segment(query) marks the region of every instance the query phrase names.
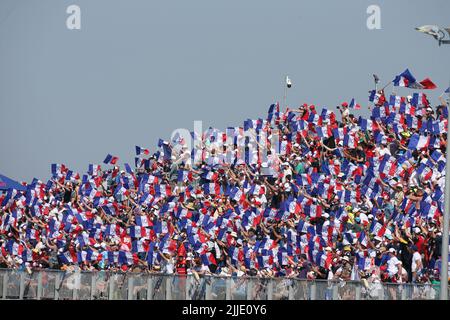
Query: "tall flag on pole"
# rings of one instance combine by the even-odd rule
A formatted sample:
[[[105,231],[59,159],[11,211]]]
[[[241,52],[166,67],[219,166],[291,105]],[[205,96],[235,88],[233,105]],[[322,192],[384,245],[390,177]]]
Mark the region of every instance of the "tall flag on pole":
[[[394,80],[393,79],[394,86],[406,87],[414,89],[434,89],[438,87],[428,78],[425,78],[425,79],[419,82],[417,82],[415,77],[413,76],[409,70],[410,69],[406,69],[404,72],[397,76],[396,76]]]
[[[394,81],[393,79],[394,85],[394,86],[407,87],[411,87],[416,81],[415,77],[410,73],[409,69],[407,69],[399,75],[395,77]]]
[[[420,82],[421,86],[422,84],[422,89],[434,89],[438,87],[428,78],[427,78],[421,81]]]

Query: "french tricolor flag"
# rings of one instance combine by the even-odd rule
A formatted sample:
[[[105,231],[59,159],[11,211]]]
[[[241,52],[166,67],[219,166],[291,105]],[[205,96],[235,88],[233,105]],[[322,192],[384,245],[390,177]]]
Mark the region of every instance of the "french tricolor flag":
[[[357,141],[354,137],[354,136],[350,134],[346,134],[344,135],[343,144],[344,146],[348,146],[350,148],[356,148],[357,146]]]
[[[132,170],[130,165],[127,163],[124,164],[126,172],[131,175],[133,175],[133,170]]]
[[[212,181],[213,181],[217,180],[218,176],[218,174],[212,171],[210,171],[204,176],[205,178],[206,179]]]
[[[110,164],[115,165],[117,162],[119,158],[115,156],[113,156],[109,154],[108,154],[103,162],[106,164]]]
[[[209,183],[204,185],[204,192],[207,194],[211,194],[220,195],[220,184],[216,183]]]
[[[408,149],[413,150],[419,150],[428,146],[429,145],[430,137],[426,136],[423,136],[416,133],[411,137],[408,145]]]
[[[366,270],[370,269],[371,265],[371,258],[367,257],[359,257],[358,260],[358,266],[359,270]]]
[[[371,233],[376,235],[380,237],[382,237],[384,234],[386,230],[386,227],[378,222],[374,220],[370,228]]]
[[[377,91],[373,90],[372,90],[369,97],[369,101],[373,102],[376,106],[380,101],[381,99],[381,95],[375,92]]]
[[[146,237],[149,235],[146,228],[145,227],[135,226],[131,226],[128,231],[131,238],[141,238]]]
[[[146,182],[144,183],[149,184],[155,184],[159,183],[159,179],[158,177],[153,175],[149,175],[147,178]]]
[[[397,76],[396,76],[394,80],[393,79],[394,86],[407,87],[412,87],[415,82],[416,84],[416,80],[412,75],[408,69],[407,68],[404,72]]]
[[[154,197],[150,194],[146,192],[146,193],[143,194],[139,201],[139,204],[143,205],[141,204],[147,205],[151,204],[154,199]]]
[[[51,166],[51,170],[53,175],[58,175],[63,173],[68,170],[67,169],[64,164],[52,164]]]
[[[21,244],[16,243],[14,240],[10,240],[7,245],[8,250],[10,254],[18,256],[19,255],[21,255],[24,249],[24,246]]]
[[[145,215],[139,216],[141,215],[137,216],[136,217],[135,219],[137,226],[143,227],[147,227],[151,225],[151,222],[149,218]]]
[[[132,242],[132,252],[135,253],[144,253],[149,251],[149,244],[144,240],[136,240]]]
[[[192,216],[192,212],[187,209],[184,208],[180,206],[177,213],[178,215],[178,219],[188,218],[189,220]]]
[[[193,177],[193,173],[191,171],[179,170],[178,173],[178,182],[184,182],[188,181],[191,182],[194,180]]]
[[[361,106],[359,104],[355,103],[355,101],[353,97],[349,105],[350,110],[351,109],[360,110],[361,108]]]
[[[252,186],[249,192],[250,194],[255,195],[261,195],[265,194],[266,191],[264,186],[259,185],[256,185]]]
[[[233,263],[236,264],[238,262],[239,256],[239,249],[233,246],[231,246],[229,247],[229,251],[228,253]]]
[[[399,111],[401,114],[414,115],[415,115],[416,110],[415,103],[414,105],[409,103],[405,104],[402,104],[399,109]]]
[[[93,176],[97,176],[101,170],[101,166],[99,165],[89,164],[89,166],[88,173]]]
[[[289,203],[289,213],[292,213],[297,214],[301,212],[301,208],[300,204],[296,201],[294,200]]]
[[[279,104],[277,103],[275,104],[270,105],[268,112],[268,116],[267,121],[271,122],[274,116],[274,113],[276,118],[279,118]]]
[[[136,151],[136,155],[138,156],[143,155],[149,155],[150,152],[149,149],[142,148],[142,147],[137,146],[135,147]]]
[[[358,242],[364,246],[365,247],[367,247],[367,238],[365,232],[361,232],[358,238]]]
[[[373,125],[373,121],[368,119],[366,119],[362,117],[360,117],[359,120],[359,124],[360,128],[364,131],[374,131]]]
[[[114,216],[116,215],[116,211],[113,204],[109,203],[105,206],[100,207],[103,209],[106,214]]]
[[[427,216],[428,218],[437,220],[441,214],[439,208],[433,205],[431,205],[428,211]]]
[[[201,254],[201,260],[204,265],[209,266],[210,264],[217,265],[216,259],[215,258],[213,254],[209,252],[208,252],[204,254]]]
[[[331,123],[335,123],[336,121],[336,117],[334,113],[335,112],[330,111],[323,107],[321,115],[322,118],[327,120]]]
[[[76,255],[74,260],[74,256],[72,256],[70,252],[67,251],[62,254],[61,253],[58,257],[63,264],[68,264],[72,263],[77,262],[77,259]]]
[[[316,126],[316,131],[318,136],[322,138],[328,138],[333,135],[333,133],[330,126],[323,127],[321,126]]]
[[[164,196],[168,197],[172,195],[171,188],[171,186],[167,184],[160,184],[162,185],[157,184],[156,186],[155,184],[155,193],[158,195]]]
[[[123,251],[119,251],[118,260],[119,263],[122,264],[130,265],[137,264],[138,262],[138,260],[137,255],[134,254],[130,252]]]
[[[411,101],[411,105],[416,106],[414,107],[427,106],[428,104],[427,97],[425,93],[413,93],[413,95]]]
[[[397,165],[394,160],[393,162],[389,161],[390,159],[389,155],[385,155],[385,157],[384,158],[380,164],[379,168],[379,172],[381,172],[389,176],[394,176],[396,172],[397,168]]]
[[[322,207],[319,205],[311,205],[310,208],[310,217],[313,218],[320,218],[322,214]]]

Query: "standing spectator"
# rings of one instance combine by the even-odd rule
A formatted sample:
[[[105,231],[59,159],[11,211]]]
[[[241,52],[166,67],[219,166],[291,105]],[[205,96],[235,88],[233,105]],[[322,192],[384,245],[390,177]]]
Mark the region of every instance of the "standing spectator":
[[[416,245],[412,245],[414,246],[411,246],[411,251],[413,252],[412,259],[411,269],[412,273],[412,282],[416,283],[419,276],[420,276],[423,269],[422,258],[421,254],[420,254]]]

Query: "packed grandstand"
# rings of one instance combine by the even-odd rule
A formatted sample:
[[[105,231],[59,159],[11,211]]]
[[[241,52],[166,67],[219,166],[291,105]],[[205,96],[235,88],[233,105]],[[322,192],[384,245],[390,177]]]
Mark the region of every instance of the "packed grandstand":
[[[135,166],[119,165],[117,156],[107,155],[103,165],[90,165],[87,174],[79,174],[60,164],[52,164],[52,178],[46,182],[35,179],[22,191],[12,189],[0,195],[0,267],[24,270],[55,269],[107,270],[173,274],[213,274],[227,276],[291,277],[303,279],[329,279],[429,283],[439,279],[444,200],[446,139],[448,111],[445,100],[433,107],[423,92],[404,97],[373,90],[369,95],[371,118],[357,117],[353,114],[355,103],[341,103],[336,112],[306,104],[281,111],[279,104],[272,104],[265,119],[245,120],[243,127],[230,127],[224,131],[211,128],[202,133],[192,133],[193,146],[178,133],[166,141],[160,139],[155,154],[142,147],[136,147]]]

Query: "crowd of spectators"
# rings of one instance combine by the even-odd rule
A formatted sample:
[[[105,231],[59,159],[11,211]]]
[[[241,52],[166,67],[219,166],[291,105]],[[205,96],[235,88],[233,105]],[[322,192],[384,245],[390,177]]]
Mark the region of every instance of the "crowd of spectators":
[[[444,200],[445,160],[447,133],[447,106],[442,99],[440,105],[432,107],[424,94],[416,94],[411,97],[386,97],[383,91],[371,92],[371,118],[356,117],[347,102],[338,106],[339,116],[325,108],[320,112],[311,104],[279,111],[279,104],[271,105],[267,119],[247,120],[242,127],[229,128],[225,133],[211,128],[200,136],[194,150],[189,150],[186,140],[177,136],[169,142],[161,140],[156,153],[151,154],[147,149],[136,147],[136,168],[118,166],[116,157],[107,156],[107,165],[90,165],[87,174],[80,175],[59,164],[52,165],[52,178],[46,183],[36,179],[27,185],[27,191],[10,190],[0,196],[0,267],[24,270],[53,269],[109,270],[174,274],[211,274],[227,276],[291,277],[305,279],[363,280],[367,283],[394,282],[428,283],[439,278]],[[254,137],[253,149],[248,143]]]

